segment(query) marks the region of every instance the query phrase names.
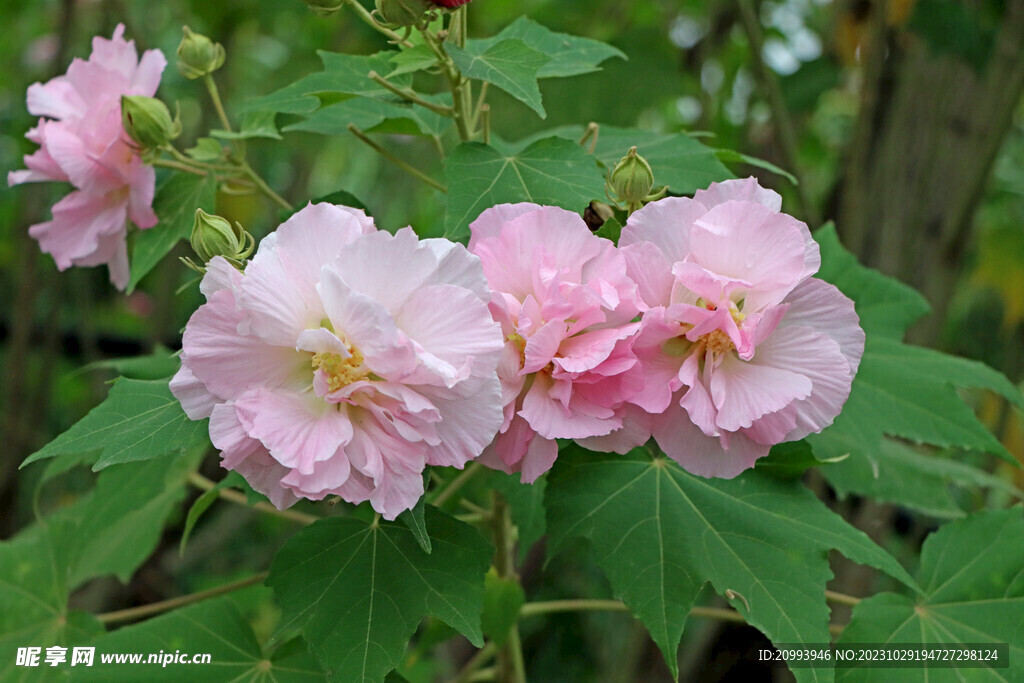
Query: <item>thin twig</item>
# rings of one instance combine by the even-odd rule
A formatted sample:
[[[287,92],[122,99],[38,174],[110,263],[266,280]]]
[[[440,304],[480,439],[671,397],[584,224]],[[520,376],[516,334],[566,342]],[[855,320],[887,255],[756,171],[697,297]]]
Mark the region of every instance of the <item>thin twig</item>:
[[[824,593],[827,600],[839,604],[850,606],[855,606],[860,603],[862,599],[857,597],[833,591],[827,590]]]
[[[109,624],[130,621],[160,613],[199,602],[263,582],[270,572],[262,572],[253,576],[214,588],[146,605],[106,613],[96,616],[102,624]]]
[[[428,101],[422,98],[414,91],[410,89],[397,86],[387,80],[375,71],[369,71],[367,77],[380,85],[389,91],[411,103],[421,106],[437,114],[451,118],[454,112],[454,108],[449,106],[436,104]]]
[[[168,159],[155,159],[150,164],[156,167],[161,167],[173,169],[198,175],[205,177],[210,174],[206,171],[184,163]]]
[[[361,130],[354,124],[350,123],[347,127],[350,132],[375,151],[384,158],[403,170],[442,193],[447,193],[447,189],[442,185],[426,174],[390,152],[372,140]]]
[[[271,504],[260,502],[250,505],[247,500],[245,494],[234,490],[224,488],[218,490],[218,496],[229,502],[295,522],[303,524],[309,524],[318,521],[320,517],[291,510],[279,510]],[[188,482],[196,488],[206,491],[214,489],[217,485],[212,481],[193,471],[188,477]]]
[[[433,500],[432,504],[439,507],[445,502],[467,482],[471,478],[484,467],[478,462],[474,461],[467,466],[464,471],[454,478],[445,489],[440,492]]]
[[[274,191],[255,171],[246,161],[239,161],[239,167],[256,185],[264,194],[279,206],[287,211],[295,211],[294,206]]]
[[[494,658],[498,651],[498,647],[492,642],[488,642],[479,650],[466,663],[460,670],[451,683],[464,683],[470,680],[472,676],[475,672]]]

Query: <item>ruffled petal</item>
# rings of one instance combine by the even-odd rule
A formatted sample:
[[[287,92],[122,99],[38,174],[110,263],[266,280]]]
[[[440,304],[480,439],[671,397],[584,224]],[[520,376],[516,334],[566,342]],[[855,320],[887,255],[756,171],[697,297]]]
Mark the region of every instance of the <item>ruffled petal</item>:
[[[243,395],[233,402],[238,418],[248,434],[262,443],[269,451],[272,457],[283,465],[309,475],[314,471],[314,463],[332,458],[339,449],[352,441],[353,429],[345,404],[336,407],[323,401],[314,395],[258,389]]]
[[[728,450],[724,449],[719,438],[708,436],[690,421],[682,410],[673,406],[664,413],[653,417],[652,433],[660,448],[669,456],[689,472],[704,477],[732,478],[753,466],[757,459],[768,454],[771,446],[759,444],[740,434],[730,434]]]

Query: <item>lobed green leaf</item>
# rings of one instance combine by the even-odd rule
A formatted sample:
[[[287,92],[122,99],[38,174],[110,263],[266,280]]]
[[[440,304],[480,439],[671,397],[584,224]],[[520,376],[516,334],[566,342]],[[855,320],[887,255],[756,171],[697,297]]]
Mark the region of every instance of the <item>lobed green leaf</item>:
[[[277,553],[267,583],[273,588],[284,613],[278,632],[300,631],[319,661],[335,681],[380,681],[400,663],[409,640],[423,616],[434,616],[455,628],[478,646],[483,645],[480,621],[484,592],[484,578],[493,549],[475,529],[430,506],[424,515],[434,553],[426,554],[405,524],[386,522],[369,523],[355,518],[327,518],[302,529]]]
[[[93,469],[98,471],[110,465],[150,459],[200,446],[207,443],[207,420],[193,421],[189,419],[168,387],[168,380],[138,380],[121,378],[114,383],[106,400],[49,444],[32,454],[22,463],[22,467],[36,461],[64,454],[100,452]]]
[[[834,513],[797,482],[781,482],[750,470],[734,480],[706,479],[689,474],[667,458],[638,448],[626,455],[598,455],[572,445],[561,452],[549,478],[546,504],[551,548],[557,551],[575,536],[589,539],[596,561],[606,573],[615,592],[648,629],[677,676],[676,652],[688,614],[701,588],[709,581],[720,594],[737,596],[731,602],[744,618],[776,642],[827,642],[829,611],[824,598],[825,583],[831,578],[826,552],[834,548],[854,561],[874,566],[912,587],[915,583],[897,561]],[[799,669],[794,672],[800,681],[832,680],[832,669]]]

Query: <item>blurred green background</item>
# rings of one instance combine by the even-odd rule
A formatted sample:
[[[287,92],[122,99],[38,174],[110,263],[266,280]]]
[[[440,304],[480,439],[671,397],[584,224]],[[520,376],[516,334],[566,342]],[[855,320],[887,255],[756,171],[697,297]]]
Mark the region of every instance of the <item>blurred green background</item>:
[[[988,362],[1019,384],[1024,374],[1024,6],[1022,0],[844,0],[714,1],[648,0],[475,0],[470,9],[470,36],[489,36],[523,13],[555,30],[608,41],[627,53],[629,61],[610,60],[598,74],[542,82],[546,121],[496,91],[491,96],[494,132],[505,139],[521,138],[546,128],[589,121],[661,131],[701,133],[706,143],[770,161],[799,177],[800,183],[742,163],[729,164],[736,175],[754,174],[785,197],[784,209],[816,227],[833,219],[845,244],[867,263],[922,289],[936,312],[912,330],[912,341]],[[49,219],[49,208],[67,188],[46,184],[4,189],[0,197],[0,388],[4,450],[0,463],[0,533],[5,539],[32,519],[32,472],[17,477],[17,464],[99,403],[114,372],[83,365],[180,345],[180,329],[200,300],[194,287],[175,293],[193,274],[169,257],[129,297],[112,290],[103,268],[59,271],[27,235],[27,226]],[[183,23],[224,43],[229,59],[217,76],[228,110],[321,69],[316,50],[369,54],[385,47],[381,38],[344,11],[327,19],[315,17],[299,0],[183,0],[161,4],[142,0],[40,0],[0,5],[0,168],[14,170],[34,147],[22,136],[35,123],[25,110],[25,89],[64,71],[73,56],[88,57],[92,35],[109,36],[119,21],[140,49],[160,48],[170,60],[158,96],[180,108],[187,143],[216,126],[202,86],[182,78],[172,64]],[[250,141],[249,159],[275,189],[297,205],[342,189],[358,197],[386,230],[411,224],[424,233],[437,233],[444,213],[443,197],[388,164],[355,138],[286,133],[284,141]],[[95,610],[154,600],[224,581],[236,566],[265,566],[275,549],[247,540],[273,536],[281,529],[242,510],[220,510],[199,529],[185,560],[170,539],[125,589],[112,580],[89,586],[77,599]],[[642,628],[625,614],[554,617],[544,632],[524,632],[532,680],[663,680],[668,673]],[[743,649],[761,644],[752,629],[693,620],[683,645],[683,680],[727,680],[770,675],[731,667]],[[582,553],[555,558],[545,570],[532,554],[523,571],[529,590],[538,597],[606,596],[609,589]],[[278,224],[279,210],[261,198],[220,195],[216,211],[261,236]],[[978,407],[984,419],[1015,455],[1024,462],[1022,424],[1004,402],[982,396]],[[441,166],[428,142],[406,136],[377,136],[383,145],[437,175]],[[262,636],[272,628],[274,613],[264,589],[251,589],[242,596]],[[454,649],[411,663],[410,676],[426,680],[465,654]]]

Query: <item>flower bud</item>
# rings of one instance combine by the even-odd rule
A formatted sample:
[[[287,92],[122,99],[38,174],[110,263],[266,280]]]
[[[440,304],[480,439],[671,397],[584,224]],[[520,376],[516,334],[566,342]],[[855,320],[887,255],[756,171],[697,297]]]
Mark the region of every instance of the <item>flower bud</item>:
[[[638,154],[635,145],[618,163],[612,172],[608,182],[609,188],[618,200],[623,202],[632,207],[639,207],[650,194],[654,185],[654,177],[650,166],[646,160]]]
[[[193,32],[185,25],[183,31],[183,37],[177,51],[178,60],[177,65],[182,75],[190,79],[196,79],[208,75],[220,68],[225,60],[225,50],[221,44],[212,42],[208,37]]]
[[[154,150],[166,146],[181,133],[181,124],[176,118],[172,120],[170,113],[166,105],[159,100],[151,97],[137,95],[135,96],[121,96],[122,124],[125,131],[142,150]]]
[[[392,26],[413,26],[419,22],[429,8],[427,0],[376,0],[376,12],[382,22]]]
[[[238,266],[252,253],[255,245],[254,238],[237,223],[233,226],[225,219],[219,216],[209,214],[197,208],[190,240],[192,248],[204,264],[217,256],[222,256]]]

